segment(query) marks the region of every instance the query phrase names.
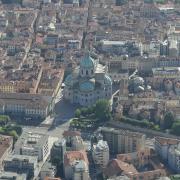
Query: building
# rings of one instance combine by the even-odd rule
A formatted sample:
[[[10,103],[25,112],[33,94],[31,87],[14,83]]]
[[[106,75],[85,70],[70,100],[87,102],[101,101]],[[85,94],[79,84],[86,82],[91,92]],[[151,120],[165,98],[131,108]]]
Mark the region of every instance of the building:
[[[71,146],[72,150],[76,151],[85,150],[85,145],[83,140],[81,136],[76,136],[72,137],[72,148]]]
[[[43,180],[47,177],[55,177],[56,171],[56,167],[54,166],[49,162],[45,162],[41,169],[40,174],[40,179]]]
[[[25,174],[27,175],[27,179],[29,179],[33,177],[37,177],[39,173],[38,161],[37,157],[29,156],[17,155],[13,154],[15,155],[10,155],[3,161],[4,171],[13,172],[15,172],[19,174]]]
[[[95,164],[99,165],[104,168],[108,164],[109,160],[109,148],[107,142],[102,140],[99,140],[98,143],[93,145],[92,150],[92,156],[95,163]]]
[[[7,172],[3,171],[1,172],[0,173],[0,179],[3,180],[8,180],[6,179],[11,180],[27,180],[27,178],[26,174],[19,174],[11,172]]]
[[[62,140],[59,140],[55,142],[54,143],[52,147],[51,151],[50,155],[51,153],[51,161],[53,162],[55,160],[59,160],[62,164],[64,160],[64,155],[66,151],[66,140],[64,139],[60,139]]]
[[[155,139],[155,149],[158,154],[165,163],[167,163],[170,168],[177,173],[180,173],[180,140],[176,139],[167,138],[157,137]]]
[[[97,130],[103,135],[103,139],[106,141],[107,141],[109,147],[110,153],[114,154],[123,153],[134,152],[144,148],[145,142],[145,135],[141,133],[133,132],[127,130],[121,129],[117,129],[105,127],[101,127]]]
[[[2,163],[5,158],[11,153],[13,144],[13,138],[9,136],[6,136],[0,135],[0,169],[2,169]]]
[[[159,155],[161,158],[163,160],[167,162],[168,160],[168,151],[170,146],[177,146],[180,142],[180,140],[176,139],[169,138],[157,137],[155,139],[155,150]]]
[[[112,83],[111,78],[107,75],[106,68],[100,64],[98,59],[93,59],[90,55],[89,53],[86,53],[85,57],[81,60],[80,65],[72,74],[68,75],[66,79],[65,78],[64,98],[72,103],[76,103],[81,105],[84,106],[90,106],[95,103],[98,99],[110,99],[112,94]]]
[[[20,115],[18,116],[22,115],[26,117],[32,117],[45,118],[50,112],[53,109],[52,98],[46,97],[48,96],[43,96],[39,94],[35,94],[19,93],[0,93],[0,110],[1,114],[5,114]]]
[[[89,180],[89,174],[87,164],[86,165],[85,161],[82,160],[78,161],[74,162],[74,163],[73,167],[74,165],[73,172],[74,170],[73,175],[73,180],[80,180],[78,179],[87,180],[85,179]]]
[[[67,146],[72,146],[73,137],[76,137],[74,136],[78,137],[77,136],[80,137],[81,137],[81,132],[79,131],[70,131],[68,130],[63,132],[63,136],[66,141]]]
[[[46,161],[47,158],[50,152],[49,141],[49,136],[44,134],[28,132],[23,132],[19,139],[18,140],[15,145],[14,152],[15,154],[31,156],[36,156],[38,157],[38,161]]]
[[[180,142],[178,145],[172,146],[169,148],[168,153],[168,163],[169,167],[177,173],[180,173]]]
[[[160,166],[160,168],[156,167],[156,162],[152,162],[153,170],[141,171],[143,172],[138,171],[136,167],[132,164],[127,163],[118,159],[112,159],[108,164],[105,170],[104,171],[105,176],[109,178],[119,176],[119,175],[123,175],[127,176],[130,180],[150,180],[154,180],[162,176],[166,176],[166,173],[164,169]]]
[[[72,180],[77,180],[81,179],[82,180],[89,180],[89,164],[86,152],[84,151],[69,151],[65,153],[64,160],[64,167],[65,177],[67,180],[74,179]]]

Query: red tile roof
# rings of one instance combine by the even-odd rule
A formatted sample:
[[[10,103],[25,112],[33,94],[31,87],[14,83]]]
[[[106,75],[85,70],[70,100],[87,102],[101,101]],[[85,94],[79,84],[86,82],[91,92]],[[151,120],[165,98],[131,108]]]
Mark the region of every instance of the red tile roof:
[[[89,164],[86,152],[84,151],[68,151],[64,156],[64,162],[65,166],[69,165],[75,161],[76,160],[83,160],[88,164]]]

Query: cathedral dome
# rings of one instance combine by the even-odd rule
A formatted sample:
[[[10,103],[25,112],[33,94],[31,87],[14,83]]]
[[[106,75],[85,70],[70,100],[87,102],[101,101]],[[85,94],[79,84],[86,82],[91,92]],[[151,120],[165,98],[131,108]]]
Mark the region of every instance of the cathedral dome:
[[[85,69],[89,68],[87,69],[91,68],[94,68],[94,60],[90,55],[89,53],[86,53],[85,57],[81,60],[80,65],[81,68],[87,68]]]
[[[95,84],[93,82],[89,81],[84,81],[86,82],[82,82],[80,85],[80,90],[83,91],[87,92],[92,91],[94,90],[95,86]]]

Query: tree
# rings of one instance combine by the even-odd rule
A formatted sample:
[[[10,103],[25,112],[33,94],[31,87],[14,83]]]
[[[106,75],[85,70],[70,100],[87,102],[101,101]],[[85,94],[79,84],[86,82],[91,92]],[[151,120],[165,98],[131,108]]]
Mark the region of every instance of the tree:
[[[76,109],[75,113],[75,117],[78,118],[80,118],[81,114],[81,110],[80,109]]]
[[[180,121],[175,121],[177,122],[174,122],[171,129],[171,133],[176,135],[179,136],[180,134]]]
[[[111,119],[110,104],[108,100],[102,99],[100,100],[98,100],[95,105],[95,115],[98,119],[102,121],[106,121]]]
[[[169,111],[165,113],[164,120],[164,129],[171,129],[172,126],[175,119],[174,120],[174,116],[172,112],[170,111]]]

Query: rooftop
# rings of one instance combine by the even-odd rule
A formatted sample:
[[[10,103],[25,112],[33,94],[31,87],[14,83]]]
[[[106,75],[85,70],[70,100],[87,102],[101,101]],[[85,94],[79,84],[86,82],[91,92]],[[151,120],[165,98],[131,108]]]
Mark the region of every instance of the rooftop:
[[[4,154],[10,147],[11,146],[12,148],[13,138],[10,136],[6,136],[0,135],[0,160]]]
[[[84,151],[69,151],[65,153],[64,158],[64,162],[65,166],[70,165],[72,165],[74,162],[82,160],[86,162],[85,163],[89,164],[86,152]]]

